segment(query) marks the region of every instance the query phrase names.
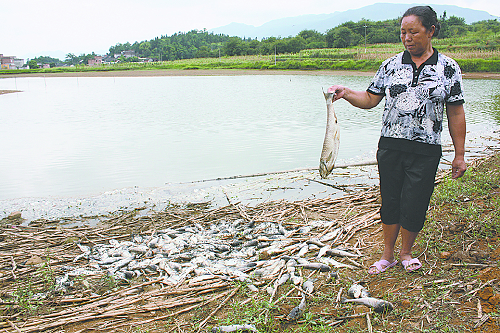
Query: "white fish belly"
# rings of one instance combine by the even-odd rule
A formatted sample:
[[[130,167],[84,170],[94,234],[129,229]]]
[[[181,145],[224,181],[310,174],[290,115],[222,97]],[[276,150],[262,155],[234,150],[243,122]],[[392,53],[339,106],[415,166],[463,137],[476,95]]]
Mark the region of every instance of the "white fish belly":
[[[322,178],[326,178],[331,172],[333,170],[338,153],[340,144],[340,131],[336,115],[333,106],[333,94],[324,93],[327,104],[327,123],[326,130],[320,161],[319,171]]]

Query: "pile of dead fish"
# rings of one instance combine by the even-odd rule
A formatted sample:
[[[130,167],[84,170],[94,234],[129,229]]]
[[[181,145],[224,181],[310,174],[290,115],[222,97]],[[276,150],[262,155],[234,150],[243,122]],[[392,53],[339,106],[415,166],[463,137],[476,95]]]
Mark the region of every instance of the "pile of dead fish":
[[[217,276],[229,280],[233,279],[250,282],[255,278],[276,276],[285,266],[324,271],[340,267],[354,268],[354,266],[337,261],[327,256],[336,255],[358,257],[358,255],[337,249],[332,249],[324,243],[327,237],[299,241],[291,237],[292,233],[299,239],[305,239],[311,229],[320,226],[324,227],[335,222],[317,221],[310,226],[292,230],[288,230],[278,223],[265,222],[255,225],[242,219],[232,222],[222,222],[205,227],[199,224],[170,229],[158,230],[147,236],[141,235],[131,235],[129,240],[123,241],[112,239],[106,244],[99,244],[92,246],[77,244],[82,252],[73,261],[89,260],[88,269],[66,267],[67,271],[64,277],[57,279],[61,287],[69,285],[72,276],[105,271],[117,280],[129,280],[145,274],[150,275],[159,274],[163,279],[163,283],[169,285],[179,285],[188,280]],[[288,276],[295,284],[300,283],[291,271]],[[313,261],[304,257],[310,256],[315,252],[319,253]]]
[[[199,224],[153,231],[151,235],[131,235],[128,240],[122,241],[112,239],[107,243],[90,246],[77,244],[82,253],[74,259],[74,263],[88,259],[88,265],[81,267],[65,266],[66,273],[56,280],[60,290],[72,285],[72,277],[95,274],[104,272],[117,280],[129,280],[145,275],[156,275],[165,285],[178,286],[184,283],[201,281],[215,277],[227,280],[245,281],[250,290],[259,291],[254,282],[262,278],[276,278],[272,286],[267,287],[267,292],[273,296],[281,285],[289,281],[303,289],[302,301],[288,316],[289,321],[297,319],[306,307],[306,297],[312,293],[314,286],[314,280],[303,280],[300,274],[295,274],[298,268],[334,273],[333,268],[354,268],[362,266],[354,260],[361,255],[337,248],[333,248],[325,243],[333,239],[340,231],[336,229],[317,239],[308,238],[314,228],[331,228],[337,222],[323,221],[316,221],[305,227],[287,230],[279,223],[265,222],[256,224],[240,219],[235,221],[225,221],[212,224],[206,227]],[[336,261],[332,256],[346,257],[352,265]]]

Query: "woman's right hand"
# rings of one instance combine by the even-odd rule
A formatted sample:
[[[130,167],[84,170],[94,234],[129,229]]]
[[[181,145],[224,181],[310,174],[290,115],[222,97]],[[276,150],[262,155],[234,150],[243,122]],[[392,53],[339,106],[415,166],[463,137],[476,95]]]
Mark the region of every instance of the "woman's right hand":
[[[334,85],[330,87],[327,92],[330,93],[334,93],[333,101],[335,101],[344,97],[344,96],[346,89],[344,86],[336,85]]]
[[[359,108],[366,109],[370,109],[378,105],[384,96],[382,95],[377,95],[370,93],[367,91],[356,91],[346,87],[338,85],[334,85],[328,88],[328,93],[334,93],[333,100],[334,102],[342,98],[344,99],[352,105]]]

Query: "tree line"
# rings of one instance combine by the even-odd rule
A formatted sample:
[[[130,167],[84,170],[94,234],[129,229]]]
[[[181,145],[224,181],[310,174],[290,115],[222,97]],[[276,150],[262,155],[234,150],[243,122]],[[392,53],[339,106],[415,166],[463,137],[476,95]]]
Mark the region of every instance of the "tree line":
[[[214,58],[224,56],[253,55],[263,55],[295,53],[305,49],[334,48],[346,48],[365,44],[394,43],[400,42],[400,19],[392,19],[391,20],[379,21],[361,20],[357,22],[350,21],[341,24],[323,33],[312,30],[303,30],[297,36],[281,37],[268,37],[261,40],[249,38],[232,37],[222,34],[215,34],[206,30],[192,30],[188,32],[179,32],[169,36],[161,36],[150,40],[122,43],[110,47],[107,56],[113,59],[123,51],[134,50],[136,57],[118,57],[118,61],[140,61],[140,58],[148,58],[157,61],[166,61],[197,58]],[[467,25],[464,18],[452,16],[448,18],[445,11],[440,18],[441,26],[439,38],[461,37],[471,32],[489,31],[496,35],[500,30],[500,23],[496,20],[490,20],[477,22]],[[68,52],[64,63],[68,65],[86,64],[95,54],[83,54],[79,56]],[[64,62],[57,59],[45,57],[34,58],[40,63],[49,63],[58,65]],[[499,46],[495,43],[489,43],[488,47],[495,49]]]
[[[115,54],[128,50],[134,50],[138,57],[152,57],[158,60],[171,60],[242,55],[263,55],[291,53],[296,53],[305,49],[328,48],[343,48],[367,44],[390,43],[400,43],[400,19],[392,19],[391,20],[379,21],[361,20],[357,22],[350,21],[341,24],[323,34],[314,30],[303,30],[297,36],[281,37],[270,37],[260,40],[249,38],[231,37],[221,34],[215,34],[205,31],[193,30],[186,33],[177,33],[171,36],[164,36],[148,41],[121,44],[117,44],[109,49],[109,54]],[[500,29],[500,23],[496,20],[481,21],[467,25],[464,18],[452,16],[448,18],[445,11],[440,18],[441,26],[439,38],[461,37],[469,32],[490,31],[497,33]],[[490,44],[490,47],[496,48],[497,44]]]

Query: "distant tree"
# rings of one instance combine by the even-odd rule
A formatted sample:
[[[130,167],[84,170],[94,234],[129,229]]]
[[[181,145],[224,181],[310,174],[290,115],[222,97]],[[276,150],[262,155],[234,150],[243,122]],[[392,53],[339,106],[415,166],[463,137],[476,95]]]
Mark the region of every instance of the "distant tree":
[[[265,55],[267,55],[274,54],[278,39],[275,37],[270,37],[262,39],[260,47],[260,54]]]
[[[498,33],[500,25],[500,22],[496,19],[494,20],[488,20],[476,22],[471,24],[471,30],[476,32],[482,30],[488,30],[492,31],[496,36],[496,33]]]
[[[253,39],[249,39],[245,44],[246,44],[246,54],[250,55],[254,55],[259,54],[259,49],[260,43],[257,39],[251,40]]]
[[[332,29],[327,32],[326,41],[328,47],[341,48],[345,48],[351,46],[357,45],[362,37],[360,34],[356,33],[352,30],[346,26],[342,26]]]
[[[275,48],[272,52],[274,54],[275,51],[278,54],[283,53],[287,53],[291,52],[289,50],[288,41],[284,39],[280,38],[278,38],[274,44]]]
[[[299,36],[291,38],[287,38],[287,50],[285,50],[289,53],[296,53],[306,48],[306,41],[303,37]]]
[[[65,63],[69,64],[70,65],[74,65],[78,64],[78,58],[75,54],[71,53],[67,53],[66,56]]]
[[[196,55],[197,58],[209,58],[210,56],[210,51],[208,46],[204,45],[205,46],[202,46],[197,50]]]
[[[29,68],[32,69],[38,69],[39,67],[36,61],[36,60],[33,59],[29,61],[28,64]]]
[[[493,31],[495,38],[496,36],[496,35],[500,30],[500,25],[495,25],[491,27],[491,30]]]
[[[298,37],[302,37],[307,42],[309,42],[310,39],[318,41],[320,41],[324,40],[324,35],[320,33],[315,30],[303,30],[296,36]]]
[[[468,31],[467,27],[463,25],[451,25],[450,27],[449,25],[448,37],[457,37],[464,36]]]
[[[309,49],[320,48],[325,48],[326,46],[326,42],[325,35],[324,35],[320,33],[315,30],[302,30],[297,36],[297,37],[301,37],[305,39],[306,44],[305,48]]]
[[[131,57],[127,58],[127,61],[130,62],[139,62],[139,58],[136,56]]]
[[[453,16],[447,18],[445,10],[443,14],[440,18],[441,29],[438,38],[446,38],[460,36],[466,34],[468,30],[467,25],[464,18]]]
[[[93,59],[96,55],[93,51],[91,54],[81,54],[78,58],[78,63],[80,64],[87,65],[89,59]]]
[[[140,42],[139,48],[139,52],[142,56],[147,57],[149,57],[151,54],[151,43],[146,41],[141,43]]]
[[[62,64],[61,60],[48,56],[41,56],[31,59],[33,60],[38,64],[48,64],[52,66],[50,67],[54,67],[59,64]]]
[[[447,21],[448,24],[452,26],[455,25],[459,25],[464,26],[466,25],[465,18],[458,17],[454,16],[451,16]]]
[[[327,46],[326,41],[311,41],[313,42],[308,42],[305,48],[306,49],[313,49],[326,48]]]
[[[228,41],[225,43],[223,48],[224,54],[229,56],[242,55],[244,47],[243,48],[243,43],[240,38],[236,37],[230,37]]]

